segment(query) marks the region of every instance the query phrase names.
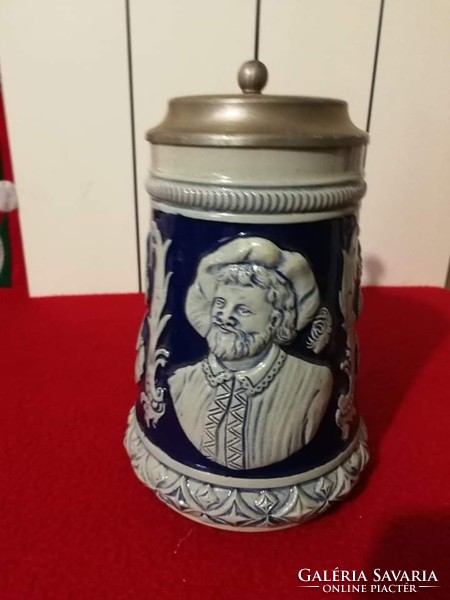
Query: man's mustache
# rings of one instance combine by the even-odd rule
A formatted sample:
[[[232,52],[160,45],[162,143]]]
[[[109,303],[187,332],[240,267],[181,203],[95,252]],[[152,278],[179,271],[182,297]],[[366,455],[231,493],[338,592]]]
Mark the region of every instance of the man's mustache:
[[[214,327],[222,331],[225,331],[229,333],[233,333],[237,335],[243,335],[244,333],[242,330],[234,326],[225,324],[225,323],[215,320],[212,323],[211,327]]]

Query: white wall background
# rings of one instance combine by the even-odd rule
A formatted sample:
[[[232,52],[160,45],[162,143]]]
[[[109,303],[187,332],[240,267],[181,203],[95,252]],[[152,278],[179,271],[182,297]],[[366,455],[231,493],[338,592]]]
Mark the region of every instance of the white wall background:
[[[241,63],[252,56],[255,0],[54,0],[0,0],[0,62],[13,162],[20,203],[20,215],[31,296],[139,291],[139,252],[144,263],[144,243],[149,221],[149,203],[143,187],[150,161],[144,132],[162,119],[168,98],[185,94],[237,92],[236,73]],[[268,93],[322,95],[347,99],[354,122],[365,130],[372,105],[367,174],[369,191],[363,203],[361,226],[366,282],[387,285],[444,285],[449,257],[450,205],[450,73],[450,2],[446,0],[385,0],[374,91],[371,104],[372,84],[382,1],[374,0],[263,0],[260,56],[270,70]]]

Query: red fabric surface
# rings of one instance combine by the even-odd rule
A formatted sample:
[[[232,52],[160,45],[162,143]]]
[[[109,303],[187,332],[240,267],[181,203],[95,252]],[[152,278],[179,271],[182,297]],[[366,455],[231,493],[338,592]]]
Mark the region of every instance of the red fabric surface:
[[[1,460],[0,595],[1,600],[67,599],[286,598],[317,598],[325,596],[319,589],[299,589],[298,569],[366,569],[435,569],[441,587],[419,591],[419,598],[450,598],[449,407],[448,383],[450,294],[440,289],[365,289],[365,304],[360,324],[361,368],[357,390],[358,402],[370,435],[371,462],[360,486],[348,501],[316,521],[292,529],[261,534],[230,533],[198,525],[171,511],[135,478],[122,445],[127,416],[136,394],[133,381],[134,347],[144,307],[142,295],[129,295],[27,299],[23,274],[16,267],[14,289],[0,291],[0,334]]]

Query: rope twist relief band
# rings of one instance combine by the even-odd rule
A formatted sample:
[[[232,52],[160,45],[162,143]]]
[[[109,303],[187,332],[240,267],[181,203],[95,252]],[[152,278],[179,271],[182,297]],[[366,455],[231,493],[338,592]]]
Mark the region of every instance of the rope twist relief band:
[[[366,191],[366,184],[362,180],[343,185],[331,186],[299,187],[274,187],[254,188],[224,187],[213,185],[205,185],[154,178],[149,178],[146,185],[147,192],[157,200],[161,200],[180,207],[222,212],[268,214],[281,214],[328,211],[356,206]]]

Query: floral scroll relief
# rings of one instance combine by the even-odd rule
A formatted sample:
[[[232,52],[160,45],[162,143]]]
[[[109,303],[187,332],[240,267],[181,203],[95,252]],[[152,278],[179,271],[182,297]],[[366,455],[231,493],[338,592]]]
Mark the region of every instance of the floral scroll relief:
[[[355,330],[355,324],[360,311],[361,301],[359,290],[359,284],[361,277],[361,262],[360,245],[358,239],[359,230],[357,226],[352,235],[348,251],[343,251],[343,274],[341,288],[339,295],[340,308],[344,319],[343,326],[347,336],[345,357],[340,366],[348,377],[349,383],[347,391],[339,396],[338,409],[336,413],[336,422],[342,431],[342,436],[344,440],[348,439],[351,423],[356,415],[356,409],[354,403],[354,394],[357,354],[357,338]]]
[[[152,222],[150,237],[149,252],[153,260],[153,291],[150,309],[141,328],[138,343],[138,353],[136,363],[136,379],[141,380],[145,366],[145,391],[141,392],[140,401],[144,409],[144,416],[147,426],[156,426],[160,418],[164,415],[166,407],[163,387],[157,386],[156,377],[159,367],[165,366],[170,354],[168,350],[159,345],[160,338],[167,324],[171,318],[172,314],[163,314],[167,298],[168,290],[172,272],[166,273],[166,260],[168,251],[172,242],[169,238],[163,242],[161,233],[156,223]],[[148,329],[148,348],[145,358],[143,331],[146,325]]]

